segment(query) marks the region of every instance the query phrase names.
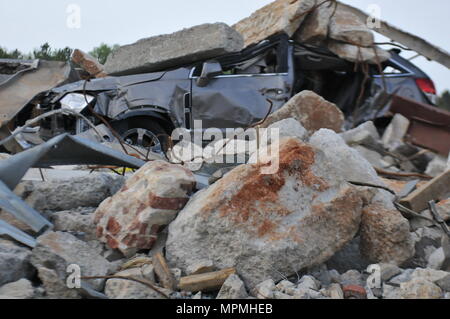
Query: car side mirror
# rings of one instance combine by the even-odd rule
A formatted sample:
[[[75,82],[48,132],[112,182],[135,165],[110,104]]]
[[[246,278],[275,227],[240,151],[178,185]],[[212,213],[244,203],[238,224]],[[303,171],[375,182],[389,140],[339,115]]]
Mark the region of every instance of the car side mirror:
[[[208,85],[211,79],[215,76],[223,74],[223,70],[221,64],[217,62],[213,61],[209,61],[211,62],[204,62],[203,64],[202,71],[200,76],[197,80],[197,85],[200,87],[204,87]]]

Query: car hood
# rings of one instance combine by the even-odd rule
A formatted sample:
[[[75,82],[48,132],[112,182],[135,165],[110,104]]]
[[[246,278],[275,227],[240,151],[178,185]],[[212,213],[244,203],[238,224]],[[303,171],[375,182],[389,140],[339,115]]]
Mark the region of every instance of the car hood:
[[[71,92],[77,92],[88,91],[93,92],[108,91],[147,82],[156,81],[162,78],[167,74],[175,71],[170,71],[168,72],[162,72],[143,74],[127,76],[117,77],[112,77],[100,78],[87,81],[85,80],[72,83],[59,87],[53,89],[52,92],[58,94],[65,94]]]

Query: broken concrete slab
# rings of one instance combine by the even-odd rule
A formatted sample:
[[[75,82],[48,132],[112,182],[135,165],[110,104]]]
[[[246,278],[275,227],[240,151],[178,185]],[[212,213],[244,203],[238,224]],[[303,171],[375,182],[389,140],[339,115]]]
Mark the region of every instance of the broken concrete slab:
[[[254,12],[251,16],[250,16],[240,21],[232,27],[243,35],[245,46],[257,43],[273,35],[281,33],[286,33],[290,38],[300,26],[306,17],[306,15],[316,4],[316,0],[277,0]]]
[[[331,3],[327,4],[321,5],[308,15],[304,22],[295,34],[293,38],[296,42],[303,43],[307,43],[315,45],[322,45],[328,37],[330,20],[336,7]]]
[[[123,185],[125,181],[125,177],[115,174],[93,173],[93,174],[66,180],[54,180],[42,182],[37,182],[33,181],[27,182],[23,182],[16,188],[15,193],[25,200],[25,202],[38,211],[42,212],[49,211],[62,211],[75,209],[81,207],[96,207],[107,198],[115,194]]]
[[[174,222],[169,226],[169,236],[166,248],[167,258],[170,264],[184,270],[200,259],[212,259],[217,268],[236,267],[238,273],[250,289],[267,278],[282,279],[281,274],[287,276],[292,275],[301,269],[322,263],[328,259],[354,237],[359,227],[362,205],[362,200],[359,191],[345,183],[331,162],[327,161],[323,153],[294,138],[280,140],[279,170],[271,176],[260,172],[274,157],[263,158],[258,164],[239,166],[207,189],[196,194]]]
[[[372,31],[367,26],[366,21],[360,20],[358,16],[347,10],[338,7],[335,11],[331,19],[329,27],[329,37],[336,40],[359,46],[366,47],[372,46],[374,42],[374,35]]]
[[[292,97],[282,108],[270,115],[260,127],[265,128],[280,121],[291,118],[295,119],[307,130],[310,135],[322,128],[330,129],[338,133],[342,132],[345,118],[343,113],[337,106],[311,91],[305,90]]]
[[[394,41],[417,52],[430,60],[436,61],[450,69],[450,54],[446,51],[417,36],[402,30],[380,19],[377,20],[380,22],[380,28],[377,28],[376,31]],[[338,2],[338,6],[358,16],[363,21],[374,18],[361,10],[344,3]]]
[[[133,255],[140,249],[151,249],[161,228],[170,223],[189,200],[190,195],[196,186],[196,181],[192,172],[180,166],[161,161],[155,161],[147,164],[135,173],[118,193],[104,201],[96,211],[94,221],[97,227],[97,235],[99,239],[113,249],[118,249],[126,255]]]
[[[91,56],[90,54],[86,53],[79,49],[75,49],[72,54],[71,58],[72,62],[80,66],[93,77],[98,78],[105,77],[109,75],[104,71],[104,66],[98,62],[96,58]]]
[[[105,67],[107,73],[113,75],[126,75],[140,73],[153,72],[184,65],[191,64],[195,62],[205,60],[229,53],[238,52],[243,49],[244,42],[241,35],[230,27],[223,23],[216,23],[214,24],[205,24],[182,30],[172,34],[164,35],[143,39],[133,44],[123,46],[113,51],[108,58]]]
[[[384,62],[390,59],[391,57],[390,53],[378,47],[372,48],[359,47],[351,44],[330,40],[328,43],[328,47],[330,50],[341,58],[347,60],[351,62],[366,62],[371,64],[375,64]]]

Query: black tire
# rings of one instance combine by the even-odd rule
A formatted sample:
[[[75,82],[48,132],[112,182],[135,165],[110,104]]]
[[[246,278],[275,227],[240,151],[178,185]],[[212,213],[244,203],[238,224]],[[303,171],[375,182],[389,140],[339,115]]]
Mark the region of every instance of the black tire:
[[[165,129],[154,119],[140,117],[138,118],[132,118],[112,123],[113,127],[126,143],[134,146],[138,146],[147,149],[150,147],[154,152],[161,153],[168,151],[169,141],[169,136]],[[159,143],[160,147],[157,147]]]

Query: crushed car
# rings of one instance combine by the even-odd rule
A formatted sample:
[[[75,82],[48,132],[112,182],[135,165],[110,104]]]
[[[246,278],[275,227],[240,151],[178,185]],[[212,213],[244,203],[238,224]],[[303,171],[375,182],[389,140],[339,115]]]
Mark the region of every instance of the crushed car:
[[[364,83],[364,73],[352,63],[341,58],[325,48],[297,43],[284,34],[274,36],[239,52],[225,55],[166,71],[132,75],[109,77],[77,82],[55,88],[41,94],[36,104],[26,108],[18,118],[17,127],[25,123],[19,119],[29,119],[35,107],[43,113],[62,108],[81,113],[96,125],[104,124],[101,117],[129,144],[149,148],[158,153],[167,146],[168,137],[175,128],[193,128],[194,121],[201,120],[204,130],[212,127],[223,129],[228,128],[247,127],[265,118],[270,110],[274,112],[280,108],[295,94],[304,90],[312,90],[340,107],[346,115],[351,115],[359,103],[363,102],[380,89],[386,88],[387,93],[394,93],[427,104],[433,103],[436,93],[433,82],[424,72],[400,56],[396,48],[390,52],[391,58],[382,64],[382,74],[376,65],[369,65],[370,81]],[[91,129],[84,119],[60,113],[42,120],[40,124],[40,136],[44,141],[66,132],[76,135]],[[365,90],[364,100],[359,99],[363,85]],[[111,134],[106,134],[105,139],[115,139]],[[267,99],[273,103],[271,110]],[[382,118],[384,114],[380,112],[377,117]]]

